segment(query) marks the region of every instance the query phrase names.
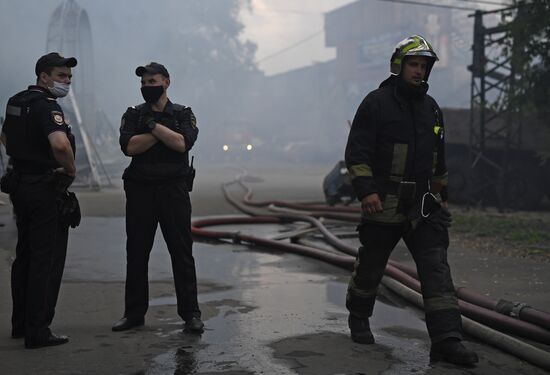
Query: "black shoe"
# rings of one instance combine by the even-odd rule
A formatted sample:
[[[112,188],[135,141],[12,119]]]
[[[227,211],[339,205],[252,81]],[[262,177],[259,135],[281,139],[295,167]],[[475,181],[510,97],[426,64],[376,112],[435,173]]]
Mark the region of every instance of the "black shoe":
[[[204,330],[204,324],[201,320],[201,319],[197,317],[193,317],[185,322],[185,329],[188,331],[196,333],[202,333]]]
[[[144,325],[144,319],[143,317],[139,318],[130,318],[124,317],[114,323],[112,327],[112,331],[116,332],[128,330],[135,327],[142,326]]]
[[[351,334],[351,338],[354,342],[362,344],[374,344],[374,337],[371,331],[368,318],[359,318],[349,314],[348,321],[348,325],[350,329]]]
[[[69,342],[69,338],[66,336],[58,336],[52,333],[51,332],[47,338],[43,340],[31,341],[25,341],[25,347],[28,349],[32,349],[51,346],[61,345]]]
[[[477,354],[473,351],[467,349],[458,338],[450,338],[436,343],[432,344],[430,352],[430,358],[432,362],[440,361],[444,361],[458,365],[467,366],[472,366],[479,361]]]

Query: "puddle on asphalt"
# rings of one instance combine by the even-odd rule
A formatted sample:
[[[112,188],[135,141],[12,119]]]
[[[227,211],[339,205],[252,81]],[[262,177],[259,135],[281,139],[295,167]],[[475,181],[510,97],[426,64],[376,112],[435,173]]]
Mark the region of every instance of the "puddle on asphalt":
[[[341,347],[353,353],[354,345],[348,338],[347,315],[345,304],[348,272],[315,260],[307,260],[295,255],[252,250],[244,246],[231,244],[211,244],[195,242],[194,249],[199,284],[215,285],[199,295],[199,302],[206,307],[213,308],[213,316],[205,321],[206,329],[198,342],[192,342],[185,348],[170,348],[150,361],[149,374],[245,371],[261,374],[295,374],[283,360],[273,360],[274,351],[270,343],[325,331],[341,337]],[[75,231],[71,237],[72,244],[65,275],[67,280],[124,281],[125,265],[124,220],[120,218],[84,218],[86,231]],[[382,303],[377,303],[372,325],[376,335],[389,342],[393,336],[382,329],[398,324],[423,331],[424,325],[416,313]],[[150,282],[172,280],[170,257],[159,232],[150,259],[149,276]],[[239,230],[257,235],[275,234],[281,227],[270,225],[241,227],[229,226],[221,229]],[[175,296],[167,294],[150,299],[151,306],[176,305]],[[174,324],[159,334],[167,337],[182,336],[181,329],[173,329],[182,322],[175,317]],[[312,351],[309,343],[295,350],[303,358],[322,358],[317,356],[303,356],[308,351]],[[333,361],[340,360],[324,354],[323,358]],[[396,344],[404,340],[396,336]],[[103,233],[100,239],[93,233]]]
[[[263,252],[254,252],[241,247],[241,251],[232,251],[236,246],[196,244],[197,248],[196,255],[198,264],[205,263],[208,267],[198,271],[199,277],[214,283],[229,283],[234,287],[199,295],[200,305],[214,307],[216,315],[205,321],[206,329],[201,338],[202,349],[194,351],[194,363],[198,372],[250,371],[257,374],[296,374],[282,358],[274,360],[274,349],[270,346],[271,342],[308,334],[327,331],[343,337],[341,347],[353,353],[353,343],[348,339],[347,314],[345,308],[346,272],[327,265],[308,262],[294,255],[275,255]],[[387,344],[410,347],[410,343],[403,341],[399,334],[390,344],[391,336],[382,329],[393,327],[396,323],[422,331],[425,325],[416,313],[380,302],[376,306],[376,317],[372,322],[373,327]],[[178,358],[172,350],[154,359],[152,366],[160,360],[171,361],[171,368],[176,368]],[[163,296],[151,300],[152,305],[173,305],[177,302],[174,296]],[[311,342],[302,342],[302,346],[294,352],[304,358],[306,351],[311,351]],[[340,358],[323,355],[319,360],[340,363]],[[413,351],[412,357],[421,355],[423,348]]]
[[[147,362],[146,374],[203,374],[210,373],[233,374],[352,374],[361,373],[386,374],[423,373],[438,374],[428,363],[429,341],[421,312],[404,304],[402,300],[382,288],[371,323],[377,345],[363,346],[353,343],[349,338],[345,297],[349,272],[327,264],[295,255],[271,252],[259,249],[253,250],[242,245],[201,243],[195,242],[194,249],[200,293],[199,302],[203,307],[206,329],[202,336],[194,337],[182,333],[181,322],[177,316],[166,316],[161,306],[176,304],[175,296],[166,293],[151,299],[151,305],[159,314],[148,314],[147,319],[160,328],[153,333],[164,340],[155,353]],[[82,280],[102,282],[109,281],[123,282],[125,273],[124,222],[122,218],[84,218],[86,231],[76,231],[71,236],[72,244],[68,255],[65,281]],[[150,282],[171,283],[172,273],[169,255],[159,232],[151,256],[149,274]],[[258,229],[249,226],[240,229],[249,233],[274,233],[276,226],[262,226]],[[498,357],[493,349],[490,354],[505,361],[507,356]],[[100,240],[92,233],[102,233]]]

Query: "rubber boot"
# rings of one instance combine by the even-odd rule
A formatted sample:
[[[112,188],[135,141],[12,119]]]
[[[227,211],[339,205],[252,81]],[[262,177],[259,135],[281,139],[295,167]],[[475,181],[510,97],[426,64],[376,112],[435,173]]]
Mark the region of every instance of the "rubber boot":
[[[430,358],[432,362],[440,361],[444,361],[458,365],[465,366],[472,366],[479,361],[477,354],[473,351],[466,348],[458,338],[450,338],[439,342],[432,344],[430,352]]]
[[[354,342],[362,344],[374,344],[374,338],[372,333],[370,329],[369,320],[368,318],[359,318],[354,316],[350,314],[348,318],[348,325],[350,329],[351,334],[351,338]]]

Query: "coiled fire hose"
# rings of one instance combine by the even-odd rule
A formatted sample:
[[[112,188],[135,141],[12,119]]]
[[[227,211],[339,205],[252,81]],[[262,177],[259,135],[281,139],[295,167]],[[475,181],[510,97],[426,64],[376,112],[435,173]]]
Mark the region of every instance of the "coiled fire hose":
[[[506,316],[513,317],[539,326],[547,330],[550,330],[550,313],[538,310],[524,303],[514,302],[503,300],[495,301],[479,293],[461,287],[456,289],[457,294],[459,298],[465,301],[484,308],[495,311]],[[312,205],[279,201],[274,201],[252,202],[252,190],[246,185],[242,181],[238,180],[239,185],[246,191],[243,201],[246,205],[257,207],[263,207],[271,205],[315,212],[312,216],[329,218],[338,220],[341,216],[336,216],[331,214],[342,212],[360,214],[360,207],[334,207],[323,205]],[[309,222],[318,227],[319,231],[323,234],[328,243],[344,253],[356,256],[357,249],[340,240],[329,231],[321,224],[308,219]],[[389,264],[397,268],[418,280],[418,276],[415,269],[397,262],[390,260]],[[360,215],[345,215],[345,221],[353,218],[354,223],[360,220]],[[240,203],[235,200],[226,193],[226,199],[232,199],[234,205]],[[242,209],[241,204],[237,208]]]
[[[253,217],[225,217],[204,219],[193,222],[192,231],[195,236],[206,238],[231,240],[236,243],[247,243],[315,258],[352,271],[357,249],[342,241],[329,231],[317,217],[358,222],[358,216],[347,213],[357,211],[355,207],[345,207],[345,215],[335,207],[300,203],[292,203],[281,201],[251,202],[252,191],[239,180],[222,186],[225,197],[231,204]],[[463,314],[463,326],[466,333],[491,344],[518,357],[550,371],[550,353],[536,347],[475,322],[476,320],[488,326],[545,344],[550,344],[550,332],[544,328],[550,314],[530,308],[529,313],[525,315],[526,306],[519,310],[522,319],[526,317],[542,322],[541,327],[528,321],[523,321],[494,311],[495,302],[486,297],[462,288],[457,288],[460,309]],[[202,228],[209,226],[237,224],[283,224],[297,221],[308,223],[318,229],[329,244],[346,255],[335,254],[315,247],[257,237],[236,232],[206,230]],[[382,284],[423,309],[422,299],[419,293],[420,284],[413,268],[390,260],[384,273],[392,278],[384,277]],[[311,216],[293,213],[263,213],[251,207],[271,206],[283,206],[291,209],[311,211]],[[242,202],[232,197],[226,187],[234,183],[239,183],[247,192]]]

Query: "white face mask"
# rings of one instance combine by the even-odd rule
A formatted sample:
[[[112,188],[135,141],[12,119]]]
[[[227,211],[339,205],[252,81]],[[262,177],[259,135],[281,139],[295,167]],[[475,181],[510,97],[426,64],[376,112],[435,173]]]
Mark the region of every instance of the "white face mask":
[[[70,84],[61,83],[54,81],[53,82],[53,87],[49,87],[48,89],[51,93],[53,95],[57,98],[65,97],[69,92],[70,88]]]

